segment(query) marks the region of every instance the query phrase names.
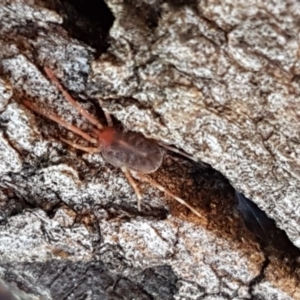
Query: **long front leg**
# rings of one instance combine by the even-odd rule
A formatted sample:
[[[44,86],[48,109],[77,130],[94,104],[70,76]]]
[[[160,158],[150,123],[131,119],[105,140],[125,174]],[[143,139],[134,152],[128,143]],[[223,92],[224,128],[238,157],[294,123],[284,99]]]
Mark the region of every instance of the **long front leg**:
[[[27,100],[23,100],[22,102],[26,107],[35,112],[55,122],[71,131],[80,136],[89,142],[94,143],[92,144],[97,144],[97,139],[94,138],[84,132],[75,126],[72,125],[68,123],[55,114],[51,112],[45,111],[46,110],[40,108],[31,102]]]
[[[52,70],[47,67],[44,68],[44,69],[48,77],[58,89],[59,90],[61,91],[67,101],[84,117],[92,124],[96,126],[98,129],[102,129],[103,127],[101,123],[92,115],[86,111],[83,107],[76,102],[72,97],[63,87],[60,83],[55,75]]]
[[[100,153],[101,149],[97,147],[89,147],[83,146],[79,144],[69,141],[63,138],[60,138],[60,140],[74,148],[77,149],[81,150],[88,153]]]

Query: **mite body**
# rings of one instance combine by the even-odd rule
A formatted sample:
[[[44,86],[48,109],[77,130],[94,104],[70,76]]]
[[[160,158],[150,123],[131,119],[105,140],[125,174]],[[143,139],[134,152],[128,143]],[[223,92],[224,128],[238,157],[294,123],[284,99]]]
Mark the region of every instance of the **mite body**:
[[[148,174],[156,171],[161,166],[163,158],[163,151],[157,144],[147,139],[141,134],[133,132],[123,132],[110,127],[105,127],[102,132],[99,132],[99,143],[101,150],[101,152],[105,160],[116,167],[124,167],[144,174]]]
[[[141,180],[149,183],[174,199],[187,207],[199,217],[203,219],[202,215],[190,205],[153,180],[145,175],[156,171],[161,166],[164,154],[163,149],[153,141],[146,138],[141,134],[133,132],[125,132],[112,127],[112,123],[109,115],[104,111],[109,127],[104,127],[94,116],[90,114],[74,100],[71,96],[62,86],[54,74],[48,67],[44,69],[49,78],[62,93],[68,102],[84,117],[96,127],[88,134],[77,127],[68,123],[54,113],[41,109],[30,101],[24,100],[22,103],[31,110],[50,119],[78,135],[93,145],[92,147],[86,147],[61,138],[62,141],[77,149],[90,153],[101,153],[104,159],[115,167],[121,168],[137,195],[138,201],[138,209],[141,210],[141,194],[136,184],[131,175],[132,173]],[[170,149],[176,152],[179,152],[175,149]]]

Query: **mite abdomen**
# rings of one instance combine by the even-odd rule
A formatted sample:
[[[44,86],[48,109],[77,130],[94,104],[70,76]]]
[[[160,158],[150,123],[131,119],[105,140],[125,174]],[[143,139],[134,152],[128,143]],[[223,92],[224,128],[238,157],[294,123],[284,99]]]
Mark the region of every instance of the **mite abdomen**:
[[[159,146],[150,140],[146,139],[143,135],[133,132],[124,132],[111,128],[104,128],[104,130],[100,133],[99,138],[100,145],[102,146],[101,152],[105,160],[116,167],[125,167],[132,170],[146,174],[154,172],[160,167],[163,157],[163,151]]]

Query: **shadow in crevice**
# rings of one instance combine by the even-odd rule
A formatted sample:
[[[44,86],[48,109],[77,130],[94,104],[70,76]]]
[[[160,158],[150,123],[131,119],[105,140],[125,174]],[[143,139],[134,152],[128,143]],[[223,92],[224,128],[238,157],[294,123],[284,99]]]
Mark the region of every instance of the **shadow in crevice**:
[[[109,31],[114,21],[114,17],[104,0],[74,0],[62,1],[56,0],[51,2],[47,1],[44,3],[47,7],[56,11],[63,17],[63,27],[72,37],[82,41],[96,50],[96,54],[97,56],[106,51],[109,45],[107,39]]]
[[[264,211],[263,211],[253,202],[240,193],[235,190],[235,196],[237,201],[238,207],[237,207],[240,212],[242,216],[246,226],[255,236],[262,247],[264,249],[268,251],[273,248],[280,253],[295,257],[295,258],[300,256],[300,250],[294,246],[287,236],[285,232],[277,227],[273,219],[269,218]]]
[[[186,201],[207,218],[207,229],[224,238],[232,240],[242,245],[241,240],[243,240],[250,244],[254,244],[258,243],[265,255],[275,257],[291,266],[298,265],[297,261],[300,256],[300,250],[290,241],[285,232],[277,227],[274,221],[267,216],[266,213],[259,209],[257,205],[235,190],[227,179],[219,172],[206,163],[196,163],[179,158],[170,164],[165,160],[162,168],[157,171],[158,175],[152,174],[157,181],[164,180],[163,186],[168,186],[168,182],[176,182],[177,186],[172,191]],[[171,200],[167,200],[173,214],[180,218],[182,215],[182,209],[180,205]],[[187,210],[187,221],[198,223],[197,219]],[[171,154],[173,158],[175,154]],[[189,183],[193,180],[193,184]]]

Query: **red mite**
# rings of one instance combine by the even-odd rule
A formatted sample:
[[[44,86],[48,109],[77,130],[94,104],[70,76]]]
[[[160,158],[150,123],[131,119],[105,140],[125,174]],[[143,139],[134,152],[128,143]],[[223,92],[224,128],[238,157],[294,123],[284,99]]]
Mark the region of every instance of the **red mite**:
[[[104,111],[109,127],[104,127],[94,116],[90,114],[74,100],[71,96],[62,86],[54,74],[49,68],[45,67],[44,70],[51,81],[62,93],[68,102],[84,117],[95,126],[90,135],[75,126],[68,123],[55,114],[44,110],[40,108],[31,102],[26,100],[22,102],[27,108],[55,122],[80,136],[93,145],[93,147],[87,147],[62,139],[61,140],[75,148],[90,153],[97,153],[101,152],[104,159],[115,167],[121,168],[137,195],[138,201],[138,208],[140,211],[141,199],[141,195],[137,186],[131,175],[131,174],[143,181],[145,181],[162,191],[190,209],[194,213],[203,220],[203,216],[195,209],[183,200],[175,195],[152,179],[144,175],[155,172],[161,166],[164,154],[163,149],[153,141],[147,139],[141,134],[133,132],[124,132],[112,127],[111,117]],[[178,152],[176,149],[170,148],[174,151]]]

